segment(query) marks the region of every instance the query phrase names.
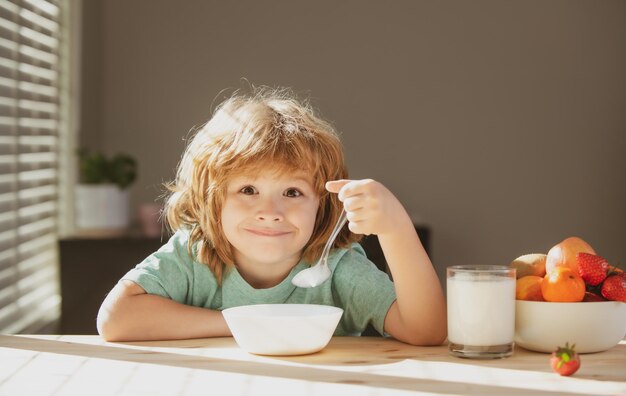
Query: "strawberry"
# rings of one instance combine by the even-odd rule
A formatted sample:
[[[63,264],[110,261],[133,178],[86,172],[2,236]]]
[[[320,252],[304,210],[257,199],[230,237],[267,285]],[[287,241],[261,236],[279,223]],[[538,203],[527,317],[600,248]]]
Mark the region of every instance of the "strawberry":
[[[551,354],[550,363],[553,370],[562,376],[569,376],[576,372],[580,366],[580,359],[578,355],[575,351],[575,343],[570,347],[567,342],[564,347],[559,347]]]
[[[582,252],[576,253],[576,258],[579,272],[585,283],[594,286],[598,285],[606,278],[609,267],[608,261],[598,255]]]
[[[620,301],[626,303],[626,276],[623,272],[608,276],[604,281],[602,285],[601,292],[602,296],[609,300]]]
[[[586,291],[583,300],[583,302],[597,302],[606,301],[604,298],[594,292]]]

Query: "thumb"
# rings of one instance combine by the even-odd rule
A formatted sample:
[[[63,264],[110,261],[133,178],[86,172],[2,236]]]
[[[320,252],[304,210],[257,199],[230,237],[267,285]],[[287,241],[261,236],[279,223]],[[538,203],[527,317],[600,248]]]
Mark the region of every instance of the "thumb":
[[[328,191],[332,193],[338,193],[341,189],[344,186],[352,181],[353,180],[342,179],[341,180],[337,180],[331,181],[326,182],[325,186]]]

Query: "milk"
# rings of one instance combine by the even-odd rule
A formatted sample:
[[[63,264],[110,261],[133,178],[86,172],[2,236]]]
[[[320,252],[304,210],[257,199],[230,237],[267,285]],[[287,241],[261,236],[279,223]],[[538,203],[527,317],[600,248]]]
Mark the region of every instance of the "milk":
[[[448,338],[451,343],[473,346],[488,346],[508,344],[513,343],[515,316],[515,278],[489,275],[482,275],[478,277],[473,277],[468,274],[458,274],[447,279]]]

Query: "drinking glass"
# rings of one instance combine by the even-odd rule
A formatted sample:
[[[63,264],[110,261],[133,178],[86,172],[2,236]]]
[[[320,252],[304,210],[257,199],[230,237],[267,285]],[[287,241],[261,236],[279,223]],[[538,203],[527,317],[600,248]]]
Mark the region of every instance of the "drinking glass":
[[[505,266],[473,265],[475,266],[452,266],[447,268],[447,307],[448,329],[448,346],[450,354],[457,357],[482,359],[501,358],[511,356],[514,348],[515,312],[515,296],[516,276],[515,269]]]

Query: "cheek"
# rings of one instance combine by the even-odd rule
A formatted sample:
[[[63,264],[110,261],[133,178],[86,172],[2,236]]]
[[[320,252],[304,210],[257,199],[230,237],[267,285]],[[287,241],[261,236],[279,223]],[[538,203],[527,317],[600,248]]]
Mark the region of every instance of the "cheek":
[[[309,237],[312,235],[315,225],[318,207],[316,203],[315,205],[311,205],[308,209],[308,210],[301,212],[303,214],[302,225],[306,224],[306,229],[309,235]]]
[[[222,231],[228,236],[229,230],[233,228],[233,226],[237,221],[237,214],[241,212],[235,209],[232,204],[229,204],[225,202],[221,212],[221,217]]]

